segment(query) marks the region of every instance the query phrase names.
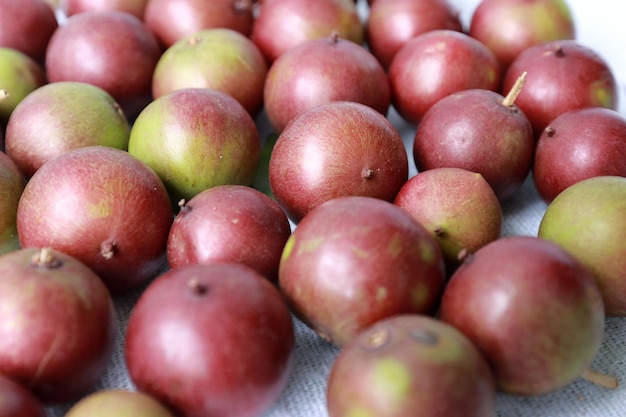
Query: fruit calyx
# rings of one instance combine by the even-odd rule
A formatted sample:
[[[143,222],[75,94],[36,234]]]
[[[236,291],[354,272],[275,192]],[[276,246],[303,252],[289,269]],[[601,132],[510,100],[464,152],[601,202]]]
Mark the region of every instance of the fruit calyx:
[[[10,95],[8,91],[4,89],[0,89],[0,101],[4,101],[3,100],[8,98]]]
[[[192,291],[193,294],[199,295],[203,295],[207,293],[208,293],[209,289],[206,285],[201,283],[197,278],[191,278],[188,282],[188,286]]]
[[[108,260],[112,258],[115,254],[116,242],[111,239],[110,239],[103,241],[100,246],[100,252],[103,257]]]
[[[502,102],[503,106],[510,108],[514,105],[515,101],[521,92],[523,88],[526,79],[527,73],[525,70],[517,79],[513,86],[506,96]]]
[[[45,269],[52,269],[60,267],[62,263],[54,254],[52,248],[48,247],[43,247],[32,256],[31,262],[35,267]]]
[[[364,180],[369,180],[373,178],[375,173],[375,172],[373,169],[369,168],[363,168],[361,172],[361,178]]]
[[[189,212],[190,210],[191,212],[191,207],[188,205],[186,200],[185,199],[181,199],[178,203],[179,211],[179,213],[184,214]]]

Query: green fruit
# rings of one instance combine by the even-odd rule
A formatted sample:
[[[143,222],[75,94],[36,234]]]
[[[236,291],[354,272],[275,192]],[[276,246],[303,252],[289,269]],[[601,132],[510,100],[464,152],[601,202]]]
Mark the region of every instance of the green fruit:
[[[166,407],[150,396],[146,394],[138,392],[119,389],[110,389],[97,392],[85,397],[76,403],[65,415],[65,417],[106,417],[110,416],[121,417],[175,417]]]
[[[20,102],[31,92],[45,83],[45,76],[44,71],[39,64],[27,55],[15,49],[4,47],[0,47],[0,121],[6,121],[9,117],[16,106]]]
[[[588,268],[597,281],[604,299],[606,314],[610,316],[626,316],[626,178],[617,176],[600,176],[584,180],[570,186],[560,193],[548,206],[539,226],[538,236],[555,242],[568,251]]]
[[[18,239],[16,223],[17,211],[18,202],[25,185],[24,180],[18,169],[8,156],[0,151],[0,255],[20,248]]]

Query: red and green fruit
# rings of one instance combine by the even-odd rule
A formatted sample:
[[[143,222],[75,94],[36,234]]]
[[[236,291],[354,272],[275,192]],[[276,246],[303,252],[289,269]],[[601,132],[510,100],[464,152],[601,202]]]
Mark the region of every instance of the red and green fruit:
[[[495,417],[495,384],[491,369],[482,354],[464,334],[442,321],[424,315],[399,315],[379,321],[363,331],[349,344],[342,349],[332,367],[327,386],[327,406],[330,417],[361,416],[394,417],[418,416],[473,417]]]
[[[472,15],[469,27],[469,35],[483,43],[493,51],[504,69],[508,67],[519,54],[529,47],[553,41],[567,39],[576,39],[576,27],[571,9],[565,0],[483,0],[478,3]]]
[[[431,106],[448,95],[467,89],[483,89],[495,91],[500,88],[501,68],[496,56],[484,44],[464,33],[452,30],[441,29],[429,31],[411,38],[398,50],[389,67],[388,74],[391,85],[394,107],[405,120],[411,123],[418,123]]]
[[[251,34],[254,21],[254,0],[149,0],[145,12],[145,22],[149,29],[153,31],[163,46],[168,48],[178,41],[204,29],[215,28],[224,28],[236,31],[247,37]]]
[[[107,389],[92,393],[82,398],[73,405],[63,417],[105,417],[109,416],[122,417],[174,417],[174,414],[154,398],[142,392],[132,391],[121,389]]]
[[[157,173],[167,188],[174,206],[182,199],[190,199],[202,191],[217,185],[235,184],[248,185],[253,181],[260,158],[260,141],[258,131],[253,119],[243,106],[233,97],[217,90],[202,88],[187,88],[173,91],[154,100],[139,115],[132,126],[128,150],[130,154],[143,161]]]
[[[5,154],[0,151],[0,255],[15,250],[19,248],[19,241],[17,233],[17,210],[19,201],[25,185],[25,179],[13,161]]]
[[[114,11],[97,11],[76,14],[72,16],[53,34],[46,52],[46,71],[50,82],[67,81],[75,81],[93,84],[107,91],[120,105],[129,119],[133,119],[151,100],[151,84],[153,72],[162,52],[161,48],[155,36],[140,19],[126,12]]]
[[[296,45],[311,39],[327,37],[334,33],[339,37],[360,44],[364,42],[364,25],[359,16],[356,5],[353,0],[322,0],[313,2],[309,0],[262,0],[252,29],[251,38],[262,52],[266,59],[270,63],[277,59],[280,55]]]
[[[5,376],[0,375],[0,416],[7,417],[12,417],[16,416],[23,417],[46,417],[47,415],[42,403],[30,392],[26,386],[19,384]]]
[[[548,206],[541,220],[537,236],[557,243],[585,265],[595,278],[602,293],[607,316],[626,316],[626,247],[624,243],[626,238],[626,176],[600,176],[586,179],[572,185],[559,194]]]
[[[173,221],[173,211],[166,189],[156,174],[145,164],[124,151],[110,147],[92,146],[76,149],[57,157],[43,165],[29,180],[19,201],[17,215],[17,227],[20,244],[24,247],[40,247],[49,246],[76,258],[94,270],[114,293],[124,292],[137,287],[156,275],[166,262],[166,247],[169,230]]]
[[[119,105],[106,91],[91,84],[67,81],[47,84],[35,90],[22,100],[14,110],[7,125],[5,144],[7,153],[25,176],[29,178],[46,162],[73,149],[80,147],[101,145],[126,150],[130,134],[130,125]]]
[[[532,171],[534,183],[539,194],[545,202],[550,202],[560,193],[570,186],[584,179],[599,176],[619,176],[626,177],[626,118],[616,111],[602,107],[590,107],[569,111],[559,116],[546,127],[538,139]]]
[[[17,50],[10,48],[0,47],[0,123],[5,125],[16,106],[29,94],[46,83],[46,75],[43,68],[29,56]]]
[[[202,192],[183,204],[173,223],[168,237],[167,254],[169,266],[175,268],[190,264],[224,262],[239,262],[251,267],[273,282],[277,281],[279,263],[284,246],[291,233],[291,228],[288,218],[277,202],[260,191],[250,187],[239,185],[223,185],[213,187]]]
[[[269,162],[269,181],[273,195],[292,221],[297,223],[311,210],[325,201],[342,196],[366,196],[391,201],[408,178],[408,158],[401,136],[391,123],[379,112],[361,103],[345,102],[332,102],[314,107],[298,116],[283,130],[275,144]]]
[[[221,263],[208,265],[190,265],[170,270],[153,281],[141,295],[129,319],[125,345],[126,361],[131,379],[139,390],[148,394],[172,408],[177,415],[206,416],[256,417],[269,409],[283,392],[290,375],[295,339],[291,316],[277,288],[265,278],[252,269],[241,264]]]
[[[563,388],[583,375],[595,358],[603,339],[605,322],[604,305],[600,291],[592,275],[583,264],[554,242],[530,236],[513,236],[499,239],[485,246],[467,258],[455,272],[446,286],[440,306],[440,318],[458,329],[471,339],[483,353],[493,369],[498,390],[509,394],[529,396],[546,394]]]
[[[339,38],[335,35],[306,41],[292,48],[274,61],[268,73],[264,88],[264,103],[267,116],[274,130],[280,132],[297,116],[316,106],[335,101],[351,101],[367,105],[383,115],[387,114],[391,101],[391,93],[388,79],[384,69],[373,55],[363,46],[348,40]]]
[[[438,305],[445,279],[443,256],[436,240],[405,210],[389,202],[371,197],[350,196],[335,198],[316,207],[305,216],[293,232],[284,248],[279,270],[279,285],[292,311],[321,337],[338,346],[345,346],[361,331],[377,321],[393,315],[409,313],[433,314]]]
[[[575,40],[558,40],[529,47],[519,54],[511,64],[503,80],[502,91],[509,91],[523,72],[529,72],[523,89],[517,98],[516,103],[531,122],[537,138],[549,124],[560,115],[568,111],[588,107],[604,107],[616,110],[619,93],[619,88],[611,67],[594,49]]]
[[[466,253],[473,253],[487,244],[499,238],[501,234],[503,219],[502,207],[494,191],[481,174],[459,168],[442,167],[421,172],[409,179],[397,194],[394,203],[406,210],[421,224],[428,230],[441,246],[449,274],[458,266]]]
[[[254,117],[259,111],[263,103],[263,91],[268,69],[263,56],[258,48],[249,38],[234,30],[222,28],[212,28],[197,32],[176,42],[163,53],[156,66],[152,80],[152,97],[158,98],[172,91],[185,88],[208,88],[218,90],[228,94],[237,100]]]
[[[82,262],[61,252],[48,248],[26,248],[0,256],[0,324],[0,373],[25,385],[44,403],[60,403],[75,400],[87,393],[102,376],[111,359],[117,326],[114,306],[109,292],[99,277]]]
[[[437,102],[426,112],[418,126],[413,145],[413,156],[418,172],[441,167],[454,167],[480,173],[493,189],[500,201],[506,200],[521,188],[531,169],[535,146],[535,141],[531,124],[525,115],[508,95],[506,98],[496,92],[483,89],[470,89],[451,94]]]

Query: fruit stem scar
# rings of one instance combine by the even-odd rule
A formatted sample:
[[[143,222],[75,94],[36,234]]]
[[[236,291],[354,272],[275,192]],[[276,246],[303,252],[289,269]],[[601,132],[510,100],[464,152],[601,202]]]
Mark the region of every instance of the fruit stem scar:
[[[372,349],[376,349],[386,344],[390,338],[390,333],[389,329],[385,328],[381,328],[375,330],[366,338],[364,343],[366,348]]]
[[[206,294],[208,291],[208,287],[200,282],[197,278],[192,278],[188,281],[188,285],[191,289],[194,294],[201,295]]]
[[[374,170],[370,168],[363,168],[362,172],[361,173],[361,178],[364,179],[372,179],[374,176]]]
[[[100,246],[100,252],[103,257],[108,260],[112,258],[114,255],[116,243],[113,241],[109,239],[110,240],[103,241]]]
[[[191,207],[188,205],[186,200],[185,199],[181,199],[178,203],[180,213],[188,213],[190,210],[191,212]]]
[[[10,95],[8,91],[4,89],[0,89],[0,101],[1,101],[8,98]]]
[[[527,73],[525,70],[517,79],[513,86],[505,98],[502,103],[505,107],[511,107],[514,103],[518,96],[521,92],[526,79]]]

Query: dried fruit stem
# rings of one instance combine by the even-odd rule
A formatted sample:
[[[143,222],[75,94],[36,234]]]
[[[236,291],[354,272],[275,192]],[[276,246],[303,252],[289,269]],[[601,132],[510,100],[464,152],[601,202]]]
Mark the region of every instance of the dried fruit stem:
[[[618,387],[619,383],[618,379],[615,376],[601,373],[592,369],[585,369],[581,377],[595,384],[608,389],[615,389]]]
[[[527,72],[523,72],[518,78],[512,88],[507,95],[503,101],[502,104],[507,107],[511,107],[514,103],[518,96],[521,92],[526,78]]]
[[[32,264],[40,268],[46,268],[48,269],[57,267],[61,265],[61,263],[58,258],[55,257],[52,248],[48,247],[44,247],[33,255],[32,260]]]

